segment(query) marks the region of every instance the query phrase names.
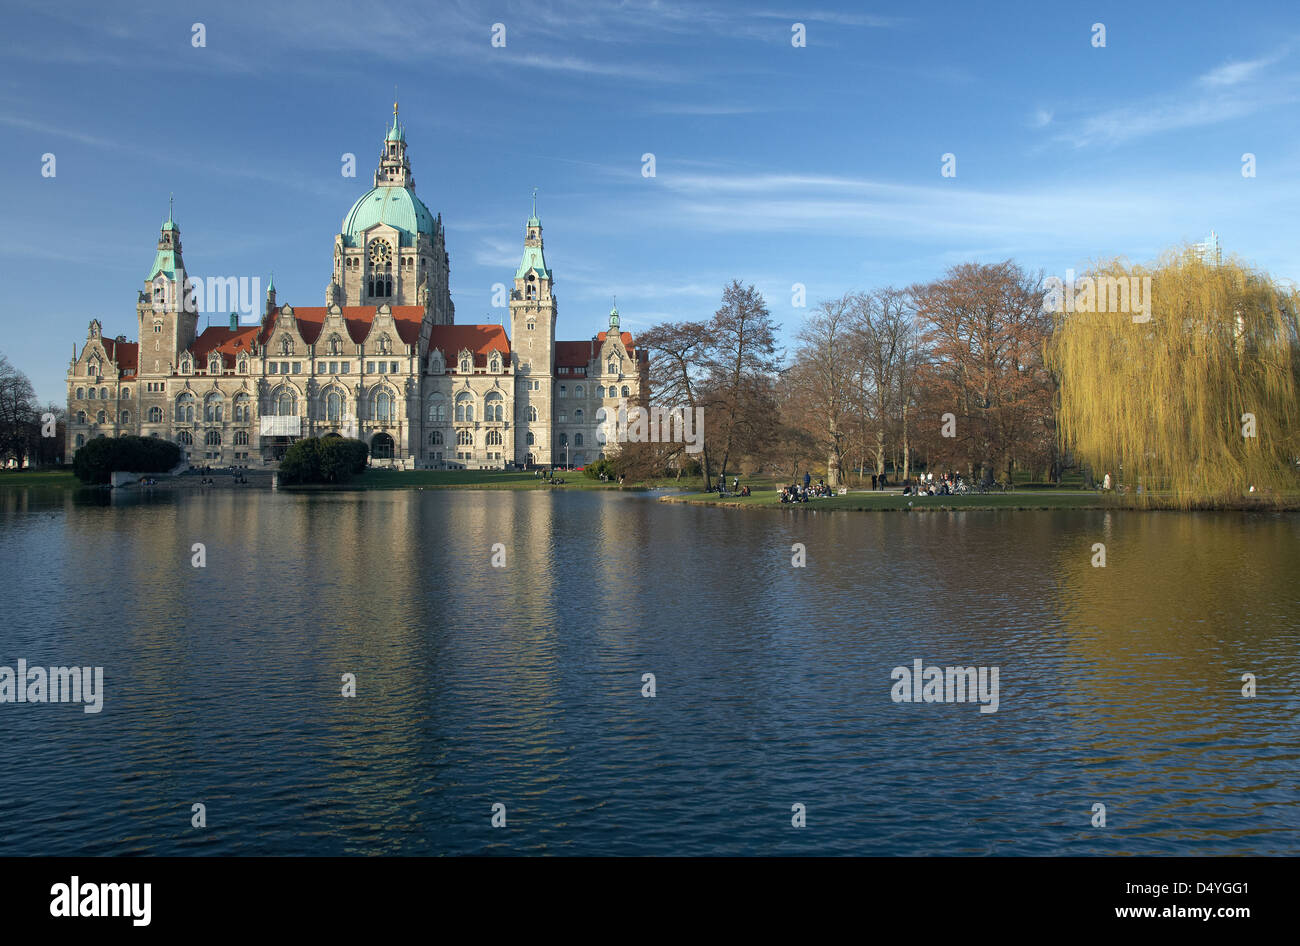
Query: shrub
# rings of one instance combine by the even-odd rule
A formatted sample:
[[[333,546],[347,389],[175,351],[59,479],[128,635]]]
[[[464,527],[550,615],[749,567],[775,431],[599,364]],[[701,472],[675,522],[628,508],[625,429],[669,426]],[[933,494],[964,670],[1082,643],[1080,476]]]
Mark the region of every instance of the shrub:
[[[602,474],[611,477],[615,477],[615,466],[609,459],[602,459],[587,463],[584,470],[586,477],[594,479],[599,479]]]
[[[294,442],[288,449],[279,469],[281,483],[288,485],[297,484],[322,484],[346,482],[351,476],[364,470],[368,459],[368,446],[360,440],[337,437],[305,438]]]
[[[145,473],[163,473],[173,468],[180,461],[181,451],[178,445],[170,441],[151,437],[125,436],[113,438],[105,437],[95,438],[76,451],[73,462],[73,472],[82,483],[93,484],[109,483],[113,471]]]

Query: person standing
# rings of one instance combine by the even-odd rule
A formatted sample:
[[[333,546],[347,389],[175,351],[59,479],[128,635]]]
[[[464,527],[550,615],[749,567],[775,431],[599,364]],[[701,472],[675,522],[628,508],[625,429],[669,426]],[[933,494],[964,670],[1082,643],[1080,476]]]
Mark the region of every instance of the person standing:
[[[805,473],[803,482],[805,490],[808,489],[811,483],[811,477],[810,472],[806,471]]]

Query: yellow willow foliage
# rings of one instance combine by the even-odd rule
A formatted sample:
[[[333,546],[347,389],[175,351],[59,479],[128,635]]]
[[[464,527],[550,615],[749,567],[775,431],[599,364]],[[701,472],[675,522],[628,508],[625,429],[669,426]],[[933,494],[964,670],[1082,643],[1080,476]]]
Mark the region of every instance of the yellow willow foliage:
[[[1297,488],[1300,423],[1297,413],[1298,368],[1297,295],[1239,261],[1204,262],[1186,249],[1169,253],[1149,269],[1116,261],[1097,265],[1088,274],[1100,289],[1091,297],[1064,298],[1045,354],[1060,383],[1058,417],[1062,444],[1091,466],[1099,479],[1108,471],[1142,504],[1164,496],[1180,507],[1238,502],[1244,497],[1277,501],[1279,491]],[[1149,322],[1130,297],[1128,311],[1094,311],[1114,308],[1117,283],[1096,278],[1124,277],[1127,288],[1140,290],[1149,276]]]

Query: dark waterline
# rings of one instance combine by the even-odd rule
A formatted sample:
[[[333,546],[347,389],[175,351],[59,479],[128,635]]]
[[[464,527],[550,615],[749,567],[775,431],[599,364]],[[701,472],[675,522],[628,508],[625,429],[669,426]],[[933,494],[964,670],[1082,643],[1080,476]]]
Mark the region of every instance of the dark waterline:
[[[644,854],[1292,854],[1300,850],[1300,658],[1297,598],[1300,516],[1223,513],[1046,512],[886,514],[755,512],[654,503],[652,496],[600,492],[396,491],[294,495],[256,491],[104,499],[66,492],[0,489],[0,571],[5,577],[0,664],[104,666],[104,711],[90,716],[74,705],[0,704],[0,854],[212,854],[469,853]],[[1000,709],[981,715],[976,704],[894,704],[890,670],[913,662],[1000,668]],[[341,697],[341,674],[356,673],[358,698]],[[190,827],[193,803],[207,805],[207,828]],[[807,569],[790,567],[794,542],[807,546]],[[1259,696],[1240,695],[1244,672],[1258,676]],[[807,828],[791,828],[791,805],[806,805]],[[1092,568],[1093,543],[1106,543],[1107,568]],[[192,544],[206,545],[207,568],[191,567]],[[507,828],[490,826],[495,802],[507,806]],[[505,545],[507,568],[490,567],[493,544]],[[1095,802],[1107,806],[1107,827],[1090,826]],[[641,696],[645,672],[657,676],[656,698]]]

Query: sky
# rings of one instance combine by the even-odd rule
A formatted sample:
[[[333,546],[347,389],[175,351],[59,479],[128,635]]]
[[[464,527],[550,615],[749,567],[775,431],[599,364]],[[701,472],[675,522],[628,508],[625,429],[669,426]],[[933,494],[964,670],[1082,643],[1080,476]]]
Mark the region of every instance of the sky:
[[[499,322],[492,288],[514,276],[534,186],[559,306],[559,338],[584,339],[604,328],[613,297],[631,333],[662,321],[708,318],[732,278],[762,290],[788,346],[813,305],[846,292],[934,279],[959,262],[1013,260],[1052,276],[1118,256],[1141,262],[1216,230],[1225,249],[1283,279],[1300,279],[1300,126],[1300,4],[1163,2],[811,3],[495,2],[29,3],[7,1],[0,55],[0,186],[6,220],[0,231],[1,351],[32,379],[40,400],[64,402],[67,363],[95,317],[109,336],[137,337],[135,308],[172,195],[190,275],[274,278],[280,304],[322,306],[331,273],[333,238],[351,204],[369,188],[397,93],[418,195],[445,223],[457,322]],[[356,177],[341,174],[347,153],[356,155]]]

